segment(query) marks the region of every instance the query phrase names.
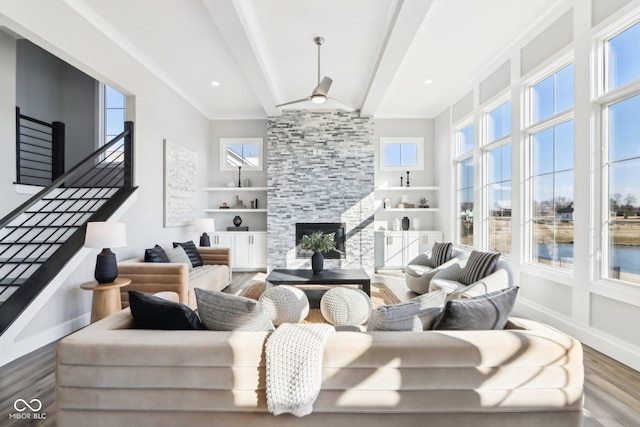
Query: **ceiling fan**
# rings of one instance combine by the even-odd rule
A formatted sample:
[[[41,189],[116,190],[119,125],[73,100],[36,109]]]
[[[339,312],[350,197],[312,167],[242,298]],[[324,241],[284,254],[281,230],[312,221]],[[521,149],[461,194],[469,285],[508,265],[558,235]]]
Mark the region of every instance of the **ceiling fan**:
[[[313,90],[310,96],[305,98],[276,105],[277,108],[306,102],[310,101],[315,104],[324,104],[330,99],[331,108],[334,108],[351,112],[355,111],[356,109],[341,102],[333,98],[326,96],[332,83],[332,79],[326,76],[320,80],[320,48],[325,40],[323,37],[315,37],[313,40],[318,47],[318,80],[317,85]]]

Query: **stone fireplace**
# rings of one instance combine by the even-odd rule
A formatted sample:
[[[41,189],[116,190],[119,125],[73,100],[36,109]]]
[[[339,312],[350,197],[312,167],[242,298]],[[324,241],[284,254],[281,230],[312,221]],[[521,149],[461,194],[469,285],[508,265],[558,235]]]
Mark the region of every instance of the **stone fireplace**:
[[[374,129],[373,117],[359,117],[357,113],[292,110],[268,119],[267,144],[267,179],[268,183],[267,200],[267,244],[269,268],[310,268],[310,258],[298,258],[296,223],[331,223],[344,224],[344,256],[325,259],[325,268],[362,268],[373,274],[374,262],[374,143],[373,139]]]
[[[344,258],[346,254],[346,244],[345,223],[295,223],[297,258],[309,258],[313,255],[311,252],[302,250],[301,243],[303,236],[310,235],[315,232],[322,232],[326,234],[334,233],[334,240],[336,249],[328,252],[324,254],[324,259],[337,259]]]

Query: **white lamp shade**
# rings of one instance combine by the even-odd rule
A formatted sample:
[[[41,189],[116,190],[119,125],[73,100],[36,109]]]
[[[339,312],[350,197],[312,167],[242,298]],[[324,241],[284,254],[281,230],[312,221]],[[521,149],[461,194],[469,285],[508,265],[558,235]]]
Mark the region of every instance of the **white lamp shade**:
[[[88,222],[86,230],[84,246],[88,248],[102,248],[123,247],[127,245],[125,223],[121,222]]]
[[[201,219],[197,219],[194,224],[197,232],[200,233],[204,233],[212,231],[215,231],[215,226],[214,219],[212,218],[203,218]]]

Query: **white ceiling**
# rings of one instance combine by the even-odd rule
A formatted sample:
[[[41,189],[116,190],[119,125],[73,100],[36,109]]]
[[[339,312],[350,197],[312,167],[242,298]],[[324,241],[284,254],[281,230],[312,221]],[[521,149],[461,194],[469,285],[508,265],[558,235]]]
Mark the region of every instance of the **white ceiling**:
[[[209,118],[260,118],[281,113],[274,105],[309,96],[317,83],[317,47],[312,39],[320,35],[326,40],[321,49],[321,75],[333,78],[329,96],[361,110],[362,114],[383,117],[434,117],[463,94],[475,76],[486,71],[496,58],[531,26],[560,3],[555,0],[174,0],[67,0],[68,4],[84,15],[96,28],[114,40]],[[217,88],[210,84],[214,80],[221,83]],[[424,85],[426,79],[434,80],[432,84]]]

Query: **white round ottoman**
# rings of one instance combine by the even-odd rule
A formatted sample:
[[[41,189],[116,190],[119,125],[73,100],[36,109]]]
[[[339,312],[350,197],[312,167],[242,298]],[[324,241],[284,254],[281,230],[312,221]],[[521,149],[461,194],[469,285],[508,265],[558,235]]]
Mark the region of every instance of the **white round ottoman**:
[[[335,287],[325,292],[321,300],[320,305],[321,312],[325,320],[330,323],[337,326],[349,326],[362,325],[369,319],[372,309],[372,302],[368,295],[360,289],[344,287]]]
[[[259,301],[273,322],[274,326],[278,326],[283,323],[299,323],[305,319],[309,312],[309,301],[305,293],[300,289],[290,286],[282,285],[268,288],[259,296]]]

